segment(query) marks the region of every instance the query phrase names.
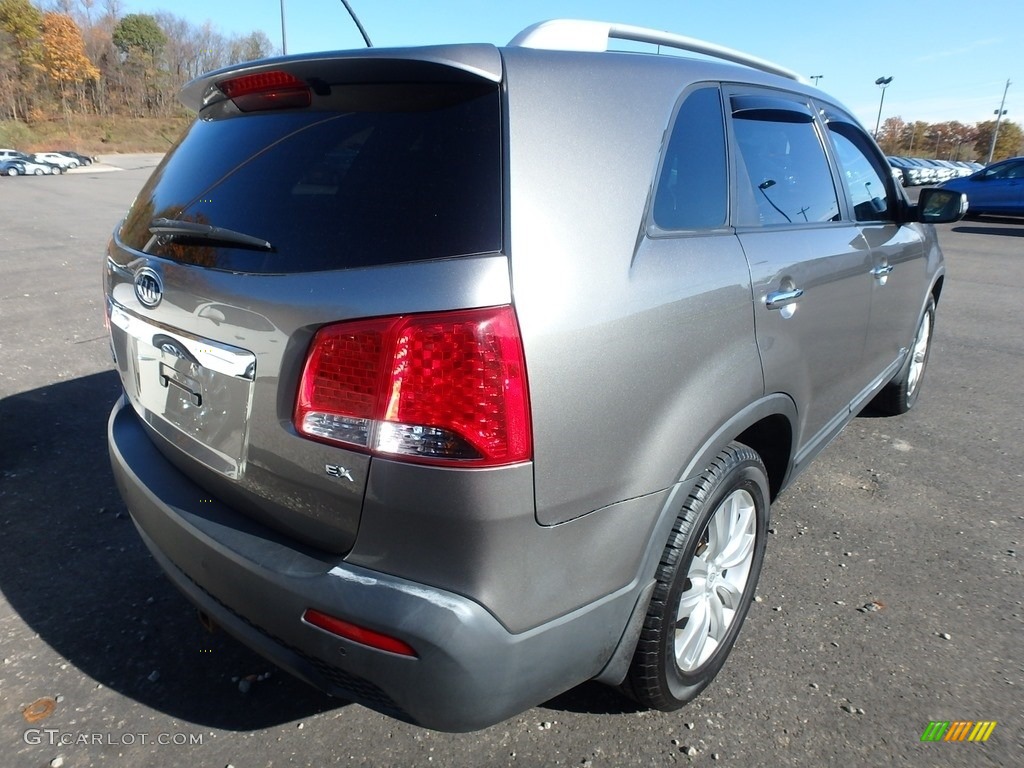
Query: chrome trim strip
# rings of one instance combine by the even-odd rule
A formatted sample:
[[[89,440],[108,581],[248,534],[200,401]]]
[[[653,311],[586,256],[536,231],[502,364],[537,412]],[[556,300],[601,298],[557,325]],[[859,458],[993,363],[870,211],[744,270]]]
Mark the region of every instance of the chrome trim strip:
[[[195,358],[202,367],[218,373],[253,382],[255,378],[256,358],[254,354],[245,350],[218,342],[163,328],[130,313],[119,304],[108,298],[110,322],[132,337],[159,348],[161,344],[153,342],[156,336],[169,337]]]

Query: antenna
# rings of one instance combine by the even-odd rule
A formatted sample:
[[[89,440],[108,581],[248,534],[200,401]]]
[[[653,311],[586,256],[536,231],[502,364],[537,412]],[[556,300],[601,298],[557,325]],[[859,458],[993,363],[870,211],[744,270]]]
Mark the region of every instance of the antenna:
[[[365,43],[368,48],[372,48],[373,46],[362,24],[347,0],[340,0],[353,20],[365,42]]]

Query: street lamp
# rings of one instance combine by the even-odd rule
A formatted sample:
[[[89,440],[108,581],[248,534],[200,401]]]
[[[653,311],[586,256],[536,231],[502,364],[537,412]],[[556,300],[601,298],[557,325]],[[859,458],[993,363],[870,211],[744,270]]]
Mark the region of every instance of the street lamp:
[[[813,79],[815,87],[817,87],[818,83],[818,81],[824,77],[823,75],[812,75],[814,76],[809,76],[812,81]]]
[[[882,108],[884,101],[884,95],[886,87],[893,81],[893,77],[879,77],[874,83],[881,88],[881,95],[880,102],[874,135],[877,141],[879,131]]]
[[[997,117],[990,146],[985,165],[991,164],[997,139],[1000,124],[1002,116],[1008,111],[1004,109],[1007,91],[1012,82],[1008,79],[1005,86],[1003,96],[999,109],[993,112]]]

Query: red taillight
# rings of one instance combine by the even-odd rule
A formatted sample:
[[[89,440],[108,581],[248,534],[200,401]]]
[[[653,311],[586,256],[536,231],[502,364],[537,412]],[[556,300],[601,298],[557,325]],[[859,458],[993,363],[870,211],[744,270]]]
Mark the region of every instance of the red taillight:
[[[220,90],[244,112],[279,109],[308,107],[311,102],[311,94],[309,86],[303,81],[284,71],[267,71],[243,76],[222,81],[217,84]]]
[[[496,466],[530,460],[532,449],[528,393],[521,339],[512,307],[384,318],[331,325],[320,330],[314,338],[300,384],[294,419],[299,434],[421,462],[465,466]]]
[[[402,640],[371,630],[356,625],[312,609],[306,609],[302,617],[303,620],[312,625],[336,635],[370,647],[406,656],[414,657],[418,656],[414,649]]]

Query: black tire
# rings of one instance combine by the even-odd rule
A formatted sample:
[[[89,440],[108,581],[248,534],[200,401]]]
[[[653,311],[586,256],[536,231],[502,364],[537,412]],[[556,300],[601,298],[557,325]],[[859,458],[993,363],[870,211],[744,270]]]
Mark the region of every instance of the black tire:
[[[33,173],[37,176],[44,175],[45,172],[41,169],[37,168]]]
[[[12,176],[18,176],[19,172],[17,168],[13,167],[12,167],[8,169],[7,174],[9,177]]]
[[[682,506],[668,540],[656,573],[656,584],[623,691],[648,708],[671,711],[691,701],[713,680],[731,651],[753,599],[764,555],[770,500],[767,472],[759,455],[744,444],[733,442],[714,459]],[[733,565],[728,558],[713,558],[708,578],[696,583],[689,577],[709,564],[700,556],[725,547],[710,540],[719,536],[710,524],[714,517],[716,524],[733,519],[741,522],[737,536],[722,539],[735,544],[752,533],[749,560]],[[704,605],[703,611],[695,606],[691,615],[681,619],[681,597],[689,593],[687,602]],[[677,659],[677,636],[680,650],[707,655]],[[692,620],[700,623],[693,624],[693,641],[688,641],[685,630]],[[718,605],[721,612],[717,617],[711,605]],[[710,617],[704,628],[703,616]],[[724,602],[731,606],[722,611]]]
[[[905,361],[899,372],[875,397],[871,404],[873,409],[885,415],[897,415],[905,413],[914,407],[920,393],[922,381],[926,370],[933,337],[936,305],[933,298],[929,297],[918,326],[914,341]]]

